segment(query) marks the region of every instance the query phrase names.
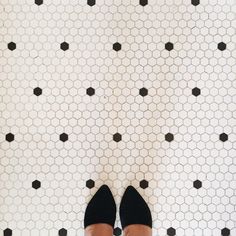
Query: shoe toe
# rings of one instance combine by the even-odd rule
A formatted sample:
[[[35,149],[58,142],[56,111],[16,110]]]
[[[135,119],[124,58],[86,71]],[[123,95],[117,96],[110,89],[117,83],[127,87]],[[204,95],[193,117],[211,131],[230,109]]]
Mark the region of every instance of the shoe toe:
[[[115,202],[111,191],[107,185],[102,185],[97,191],[88,204],[85,211],[84,224],[84,228],[91,224],[102,223],[106,223],[111,225],[114,227],[116,212],[116,204]]]
[[[147,204],[143,198],[136,189],[132,186],[128,186],[126,189],[121,201],[120,207],[119,211],[121,220],[122,228],[123,228],[128,225],[133,224],[140,224],[147,225],[152,228],[152,219],[150,210]]]

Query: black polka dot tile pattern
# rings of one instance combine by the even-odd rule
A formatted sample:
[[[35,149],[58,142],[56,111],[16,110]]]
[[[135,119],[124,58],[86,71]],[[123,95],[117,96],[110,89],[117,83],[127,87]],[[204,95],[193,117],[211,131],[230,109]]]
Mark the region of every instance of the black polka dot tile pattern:
[[[12,51],[16,49],[16,44],[14,42],[10,42],[8,45],[8,49]]]
[[[89,87],[86,92],[87,92],[87,95],[91,96],[95,94],[95,92],[94,88],[90,87]]]
[[[113,50],[117,51],[121,50],[121,44],[117,42],[113,44]]]
[[[165,140],[169,142],[170,142],[174,140],[174,135],[171,133],[167,133],[165,136]]]
[[[200,0],[191,0],[192,5],[196,6],[200,4]]]
[[[90,179],[86,181],[86,187],[90,189],[94,187],[95,186],[95,182],[91,179]]]
[[[43,4],[43,0],[35,0],[35,4],[38,5],[42,5]]]
[[[65,51],[69,49],[69,44],[67,42],[63,42],[62,44],[61,42],[60,48],[64,51]]]
[[[222,51],[224,51],[226,48],[226,44],[224,42],[220,42],[218,45],[218,49]]]
[[[0,129],[0,233],[4,236],[61,236],[84,235],[83,218],[87,203],[102,184],[107,184],[113,193],[118,209],[122,195],[128,185],[134,186],[151,208],[153,223],[153,236],[236,236],[235,218],[236,174],[235,144],[236,78],[236,37],[235,0],[210,1],[198,0],[163,0],[107,1],[103,0],[59,1],[32,0],[26,1],[13,1],[1,0],[0,5]],[[116,218],[113,236],[123,235],[119,217]]]
[[[139,0],[140,5],[145,6],[148,4],[148,0]]]
[[[142,88],[139,90],[139,94],[144,97],[144,96],[148,95],[148,90],[146,88]]]
[[[201,91],[199,88],[196,87],[192,89],[192,94],[197,97],[198,96],[200,95]]]
[[[60,134],[60,139],[62,142],[66,142],[68,139],[68,134],[64,133]]]
[[[228,135],[224,133],[220,134],[220,139],[223,143],[224,142],[228,140]]]
[[[117,142],[119,142],[123,139],[122,138],[121,134],[117,133],[116,132],[113,136],[113,140]]]
[[[38,87],[36,87],[33,92],[36,96],[38,96],[42,94],[42,89]]]
[[[173,43],[169,42],[165,44],[165,49],[169,51],[173,50],[174,47]]]
[[[221,235],[224,236],[230,236],[230,230],[227,228],[223,228],[221,231]]]
[[[196,180],[195,182],[194,180],[193,186],[197,189],[198,189],[202,187],[202,182],[200,180]]]
[[[176,230],[172,227],[171,227],[167,229],[167,235],[170,236],[175,236],[176,234]]]
[[[94,6],[96,2],[95,0],[87,0],[87,4],[90,6]]]
[[[6,228],[5,230],[4,228],[3,235],[6,236],[12,236],[12,230],[8,228]]]
[[[144,189],[146,189],[148,186],[148,181],[144,180],[140,181],[140,187]]]
[[[114,236],[118,236],[122,235],[122,231],[121,228],[117,227],[115,229],[114,227],[113,234]]]
[[[57,235],[62,236],[67,236],[67,230],[64,228],[63,228],[59,230],[59,234]]]
[[[41,187],[41,182],[37,180],[36,180],[32,182],[32,187],[35,189],[37,189]]]
[[[9,132],[6,136],[6,140],[9,142],[12,142],[14,139],[14,134],[10,133]]]

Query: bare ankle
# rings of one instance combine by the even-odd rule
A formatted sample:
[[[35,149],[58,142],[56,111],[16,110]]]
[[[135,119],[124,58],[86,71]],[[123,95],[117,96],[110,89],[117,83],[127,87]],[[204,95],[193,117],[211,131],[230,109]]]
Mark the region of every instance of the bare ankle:
[[[127,236],[152,236],[152,230],[149,226],[138,224],[131,224],[133,225],[129,225],[125,227],[123,231],[124,231],[124,235]]]
[[[98,224],[93,224],[86,227],[85,230],[85,236],[112,236],[113,234],[113,229],[111,225],[104,223],[96,223]]]

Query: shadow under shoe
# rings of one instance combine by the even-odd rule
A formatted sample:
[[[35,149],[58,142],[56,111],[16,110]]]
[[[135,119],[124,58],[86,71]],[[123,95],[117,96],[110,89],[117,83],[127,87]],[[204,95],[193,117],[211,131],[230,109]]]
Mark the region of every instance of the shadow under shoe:
[[[116,204],[112,194],[108,186],[106,185],[102,185],[95,194],[90,201],[87,206],[85,212],[84,223],[84,227],[85,229],[88,225],[100,223],[105,223],[110,225],[114,228],[115,221],[116,215]]]
[[[135,188],[131,186],[128,186],[122,198],[119,211],[121,221],[122,229],[123,229],[127,226],[133,224],[139,224],[146,225],[152,228],[152,218],[150,210],[146,202]]]

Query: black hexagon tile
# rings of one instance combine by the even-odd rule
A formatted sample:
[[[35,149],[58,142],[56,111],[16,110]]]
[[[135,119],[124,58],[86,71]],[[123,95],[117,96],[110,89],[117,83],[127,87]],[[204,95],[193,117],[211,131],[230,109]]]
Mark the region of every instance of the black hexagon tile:
[[[144,96],[148,95],[148,90],[146,88],[142,88],[139,90],[139,94],[144,97]]]
[[[68,135],[69,134],[64,133],[60,134],[60,137],[59,137],[62,142],[66,142],[68,139]]]
[[[15,136],[13,135],[15,134],[9,133],[8,134],[7,133],[5,137],[6,141],[11,142],[13,141]]]
[[[8,49],[12,51],[16,49],[16,43],[12,42],[11,41],[8,45]]]
[[[197,97],[198,96],[200,95],[201,91],[199,88],[196,87],[192,89],[192,94]]]
[[[87,95],[91,96],[95,94],[95,89],[91,87],[89,87],[86,91]]]
[[[41,187],[41,182],[37,180],[36,180],[32,182],[32,187],[35,189],[37,189]]]
[[[144,189],[148,188],[148,184],[149,186],[148,181],[144,180],[141,180],[139,186],[140,184],[140,187]]]
[[[169,142],[170,142],[174,140],[174,135],[171,133],[167,133],[165,136],[165,140]]]
[[[95,0],[87,0],[87,4],[90,6],[94,6],[96,2]]]
[[[5,230],[4,228],[3,235],[6,236],[12,236],[13,234],[12,233],[12,229],[8,228],[6,228]]]
[[[43,4],[43,0],[35,0],[35,4],[38,5],[42,5]]]
[[[113,50],[117,51],[121,50],[121,44],[117,42],[113,44]]]
[[[148,4],[148,0],[139,0],[139,4],[143,6],[146,6]]]
[[[86,187],[90,189],[94,187],[95,186],[95,182],[91,179],[90,179],[86,181]]]
[[[61,228],[58,233],[59,236],[67,236],[67,230],[65,228]]]
[[[222,133],[221,135],[220,133],[219,139],[223,142],[227,141],[228,139],[228,135],[224,133]]]
[[[119,133],[115,133],[113,136],[113,140],[116,142],[120,142],[122,139],[122,135]]]
[[[221,231],[221,235],[224,236],[230,236],[230,229],[225,227],[225,229],[224,227]]]
[[[174,46],[173,43],[169,42],[168,41],[165,45],[165,49],[169,51],[173,50]]]
[[[69,48],[69,44],[66,42],[64,42],[60,44],[60,48],[64,51],[68,50]]]
[[[42,89],[38,87],[36,87],[33,91],[34,95],[38,96],[42,94]]]
[[[200,4],[200,0],[191,0],[192,5],[196,6]]]
[[[218,42],[218,49],[222,51],[224,51],[226,48],[226,44],[224,42],[220,42],[219,44]]]
[[[119,236],[123,233],[122,232],[121,228],[117,227],[115,229],[114,227],[113,234],[115,236]]]
[[[172,227],[171,227],[167,229],[167,235],[170,236],[175,236],[176,234],[176,229],[175,229]]]
[[[193,183],[194,188],[198,189],[202,187],[202,182],[199,180],[195,180]]]

